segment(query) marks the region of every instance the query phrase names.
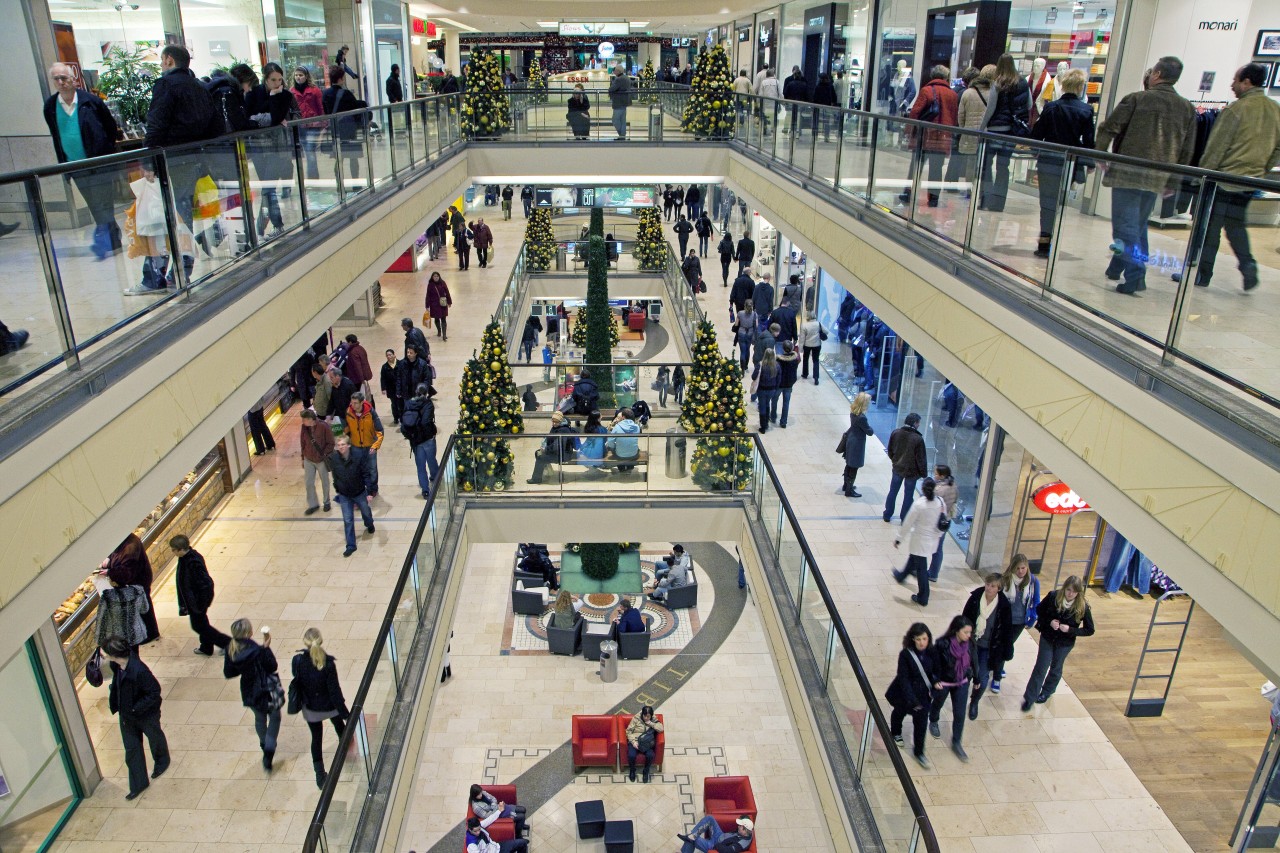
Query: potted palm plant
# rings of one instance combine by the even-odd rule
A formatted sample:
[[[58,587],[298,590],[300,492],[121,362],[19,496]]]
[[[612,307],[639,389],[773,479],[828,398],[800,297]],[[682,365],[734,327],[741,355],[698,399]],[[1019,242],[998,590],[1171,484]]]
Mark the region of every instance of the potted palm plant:
[[[141,136],[151,98],[152,83],[162,72],[157,64],[146,59],[146,52],[141,46],[130,51],[120,47],[113,47],[104,58],[97,85],[98,92],[114,110],[128,136]]]

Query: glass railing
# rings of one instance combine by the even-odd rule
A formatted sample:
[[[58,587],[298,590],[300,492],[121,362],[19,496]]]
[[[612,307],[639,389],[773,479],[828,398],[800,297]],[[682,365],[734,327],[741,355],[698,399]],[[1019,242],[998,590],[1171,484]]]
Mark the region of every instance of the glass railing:
[[[614,409],[633,406],[639,399],[647,404],[654,418],[674,418],[679,416],[680,404],[674,383],[677,367],[686,378],[692,370],[691,363],[665,362],[616,362],[604,365],[585,365],[602,396],[600,409],[611,416]],[[516,363],[510,366],[515,384],[522,397],[526,414],[550,416],[553,412],[567,407],[566,400],[572,396],[573,387],[584,365],[578,364],[556,363],[549,365]],[[665,370],[663,381],[659,381],[659,374]]]
[[[533,496],[591,497],[603,501],[640,496],[742,498],[767,538],[766,570],[785,621],[796,625],[811,655],[817,688],[809,687],[810,701],[828,701],[826,717],[838,720],[840,741],[823,740],[830,762],[857,775],[862,813],[871,816],[878,839],[859,839],[866,845],[888,851],[939,851],[937,839],[901,753],[893,742],[876,688],[866,676],[853,642],[758,435],[643,434],[636,436],[578,435],[579,448],[561,451],[562,434],[549,437],[558,443],[547,449],[547,435],[452,436],[444,450],[439,477],[428,500],[352,705],[352,722],[342,736],[304,844],[304,851],[352,850],[357,835],[373,837],[384,815],[376,803],[379,782],[388,785],[400,762],[413,759],[403,753],[404,738],[387,736],[400,721],[396,714],[419,696],[421,682],[410,681],[404,663],[425,623],[438,631],[439,586],[447,581],[439,539],[454,519],[459,497],[486,502]],[[697,474],[688,470],[693,457],[704,441],[721,462]]]
[[[58,374],[51,368],[77,369],[81,356],[142,320],[164,315],[186,301],[191,288],[217,288],[219,275],[321,219],[327,213],[423,170],[461,145],[457,96],[443,96],[242,132],[191,145],[143,150],[0,176],[0,226],[17,226],[0,240],[0,322],[11,331],[23,329],[31,336],[26,345],[12,351],[13,338],[0,339],[0,395],[30,386],[35,379]]]

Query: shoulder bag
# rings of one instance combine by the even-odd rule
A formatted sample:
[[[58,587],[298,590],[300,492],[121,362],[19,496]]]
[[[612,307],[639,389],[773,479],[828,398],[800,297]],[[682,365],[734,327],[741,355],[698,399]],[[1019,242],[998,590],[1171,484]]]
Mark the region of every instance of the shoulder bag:
[[[86,681],[93,687],[100,687],[103,683],[104,679],[102,669],[102,653],[100,648],[97,648],[86,664],[85,673]]]
[[[937,529],[944,532],[948,531],[951,525],[951,521],[947,513],[945,503],[939,498],[939,502],[942,506],[937,524]]]
[[[278,710],[286,704],[286,695],[278,672],[266,672],[260,664],[260,655],[253,661],[258,678],[253,701],[254,708],[265,713],[270,713]]]
[[[842,435],[835,450],[837,454],[843,455],[846,451],[848,435],[850,430],[846,430]]]

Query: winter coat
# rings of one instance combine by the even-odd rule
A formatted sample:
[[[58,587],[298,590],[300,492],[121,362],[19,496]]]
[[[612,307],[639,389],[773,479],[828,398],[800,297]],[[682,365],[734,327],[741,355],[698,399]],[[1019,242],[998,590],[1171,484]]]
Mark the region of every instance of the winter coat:
[[[701,201],[701,193],[697,185],[691,185],[686,192],[685,195],[684,201],[686,205],[695,205]]]
[[[398,395],[405,400],[411,399],[416,393],[417,385],[422,384],[431,385],[431,368],[425,358],[420,357],[415,360],[403,359],[397,363],[396,372],[396,386]]]
[[[1005,90],[996,85],[988,97],[988,114],[984,130],[1007,133],[1028,127],[1032,102],[1029,86],[1024,79],[1019,78],[1016,83]]]
[[[613,452],[614,456],[620,459],[632,459],[637,457],[639,453],[639,443],[637,438],[612,438],[606,439],[606,447]],[[614,436],[635,436],[641,433],[641,426],[633,420],[625,419],[616,424],[609,433]]]
[[[783,89],[783,98],[790,101],[804,102],[808,102],[810,98],[809,86],[802,76],[798,75],[792,75],[786,79]]]
[[[778,340],[796,340],[798,333],[795,308],[790,305],[781,305],[769,314],[767,325],[777,324],[780,328]],[[756,307],[753,301],[753,308]]]
[[[974,130],[981,130],[989,99],[990,83],[980,78],[974,80],[959,99],[957,118],[958,126]],[[958,146],[960,154],[973,154],[977,152],[978,138],[973,136],[961,136]]]
[[[1150,161],[1156,166],[1162,163],[1190,164],[1194,152],[1197,122],[1196,108],[1175,90],[1172,84],[1162,82],[1145,91],[1134,92],[1124,97],[1097,130],[1096,139],[1097,149],[1105,151],[1114,149],[1115,153]],[[1156,192],[1181,182],[1181,176],[1166,174],[1157,167],[1149,168],[1118,165],[1111,165],[1104,178],[1104,185]]]
[[[334,489],[340,495],[350,498],[357,498],[369,488],[371,476],[367,451],[357,447],[350,447],[346,459],[335,450],[329,457]]]
[[[414,346],[419,359],[425,361],[429,356],[429,346],[426,341],[425,336],[421,329],[416,326],[405,332],[405,341],[406,351],[404,356],[407,360],[407,347]]]
[[[292,133],[278,132],[261,138],[257,137],[248,142],[250,155],[258,178],[262,180],[292,180],[294,162],[293,158]],[[287,120],[291,111],[301,108],[299,100],[286,88],[268,96],[264,87],[257,86],[245,95],[245,112],[250,117],[264,113],[270,115],[270,127],[278,127]]]
[[[938,521],[945,508],[941,500],[936,497],[930,501],[921,494],[916,496],[898,534],[898,541],[906,541],[908,553],[913,556],[932,557],[944,532],[938,528]]]
[[[309,427],[304,423],[300,430],[300,447],[302,458],[315,464],[321,464],[334,450],[334,436],[331,428],[326,422],[316,419]]]
[[[384,361],[380,368],[380,389],[386,396],[394,398],[399,396],[396,385],[396,366],[389,364]]]
[[[472,242],[475,248],[480,249],[486,249],[493,244],[493,235],[491,230],[487,224],[478,224],[471,229],[473,233]]]
[[[131,654],[125,668],[111,662],[112,679],[109,689],[109,709],[112,714],[119,714],[123,719],[137,721],[151,716],[159,712],[162,704],[162,689],[155,676],[136,654]]]
[[[291,90],[303,118],[314,118],[324,114],[323,101],[321,88],[313,84],[309,84],[304,89],[300,89],[295,85]],[[319,127],[311,126],[317,131]]]
[[[839,102],[837,96],[834,85],[831,81],[819,79],[814,88],[812,98],[812,103],[822,106],[837,106]]]
[[[415,397],[407,401],[405,408],[405,413],[414,412],[417,417],[417,424],[412,427],[402,427],[402,431],[409,441],[411,449],[436,437],[438,431],[435,422],[434,404],[429,395],[424,397]],[[404,418],[402,413],[402,424]]]
[[[551,434],[544,439],[540,450],[540,454],[550,456],[556,461],[562,463],[572,461],[580,445],[577,437],[577,431],[568,422],[561,422],[550,430]]]
[[[758,380],[755,389],[759,392],[776,390],[779,386],[782,371],[780,365],[775,365],[771,371],[764,368],[763,361],[756,364],[752,374],[752,381]],[[759,337],[763,338],[764,334]]]
[[[918,430],[908,426],[902,426],[891,433],[887,453],[891,460],[894,474],[906,479],[917,479],[929,476],[924,439]]]
[[[120,133],[118,125],[107,106],[96,96],[83,89],[76,89],[76,111],[75,115],[79,128],[81,143],[87,158],[104,156],[115,152]],[[58,162],[65,164],[69,159],[61,144],[61,135],[58,128],[59,94],[55,93],[45,100],[43,111],[45,120],[49,128]]]
[[[809,348],[819,348],[822,342],[821,333],[821,326],[819,322],[816,318],[811,316],[800,328],[798,341],[799,345],[802,349]]]
[[[936,116],[931,119],[932,123],[953,127],[958,126],[958,114],[959,98],[945,80],[933,79],[922,86],[909,113],[909,118],[920,119],[927,108],[936,101],[938,109]],[[949,154],[952,149],[952,134],[944,130],[925,130],[924,135],[923,149],[928,152]]]
[[[171,146],[213,138],[219,133],[214,126],[215,115],[212,97],[190,69],[173,68],[161,75],[153,84],[150,104],[146,118],[144,144],[147,148]]]
[[[738,241],[735,259],[744,266],[749,266],[754,258],[756,248],[754,242],[751,238],[745,236]]]
[[[211,81],[204,84],[212,99],[213,107],[212,132],[214,137],[247,130],[252,126],[245,109],[244,94],[239,83],[224,72],[219,70],[214,72]]]
[[[348,355],[344,367],[344,376],[352,381],[353,385],[359,385],[372,379],[373,375],[367,352],[361,344],[356,343],[348,345]]]
[[[704,215],[699,217],[695,224],[695,229],[700,237],[710,237],[714,230],[710,219]]]
[[[354,402],[349,406],[345,416],[346,425],[352,449],[360,448],[375,452],[381,447],[384,437],[383,425],[376,411],[369,402],[365,401],[357,407]]]
[[[179,558],[176,570],[175,585],[179,610],[179,615],[198,614],[205,614],[214,599],[214,583],[209,573],[203,555],[192,549]]]
[[[918,708],[929,707],[932,700],[932,684],[931,680],[936,669],[935,648],[931,646],[922,652],[904,648],[899,651],[896,674],[884,695],[892,707],[909,711]],[[919,667],[913,657],[919,660]]]
[[[752,296],[753,309],[759,316],[766,317],[773,312],[775,292],[773,285],[767,281],[762,279],[755,284]]]
[[[447,318],[449,314],[449,309],[452,304],[451,294],[446,282],[442,278],[429,281],[426,293],[426,310],[432,318]],[[446,304],[441,304],[442,298]]]
[[[988,618],[988,626],[990,630],[989,657],[990,667],[998,671],[1000,663],[1011,660],[1013,656],[1013,647],[1017,634],[1011,622],[1011,608],[1008,600],[1003,594],[998,592],[993,610]],[[972,590],[961,613],[976,626],[980,610],[980,603],[985,594],[985,585]],[[974,639],[975,647],[979,638],[975,626]]]
[[[1030,138],[1060,144],[1093,150],[1095,142],[1094,117],[1092,107],[1073,93],[1066,93],[1059,99],[1046,104],[1031,131]],[[1040,154],[1038,159],[1041,164],[1063,164],[1064,158],[1058,153],[1045,152]]]
[[[147,628],[141,615],[150,611],[150,604],[145,590],[136,584],[105,589],[101,592],[96,623],[96,643],[101,647],[109,636],[123,637],[130,646],[138,646],[148,641]]]
[[[947,508],[948,518],[955,518],[958,493],[955,484],[954,476],[943,480],[937,480],[935,484],[935,495],[943,500]]]
[[[332,86],[323,90],[322,99],[324,114],[329,115],[349,112],[359,108],[356,97],[348,90],[340,86]],[[354,150],[352,143],[357,139],[357,118],[353,116],[347,116],[336,121],[336,129],[338,138]]]
[[[224,678],[229,679],[239,677],[242,702],[243,707],[256,708],[254,699],[261,695],[261,684],[267,674],[278,672],[278,666],[275,656],[269,647],[261,645],[250,639],[238,641],[242,646],[233,659],[229,651],[224,656]]]
[[[731,239],[728,235],[724,235],[718,245],[717,250],[719,254],[721,263],[726,265],[732,261],[734,253],[734,245]]]
[[[745,271],[733,281],[730,293],[730,301],[739,311],[743,310],[744,305],[747,300],[753,300],[753,295],[756,284]]]
[[[778,387],[782,389],[793,388],[797,380],[800,358],[799,352],[793,351],[789,357],[784,353],[776,357],[780,373]]]
[[[338,679],[335,657],[326,654],[324,669],[316,669],[308,651],[300,650],[293,658],[291,663],[292,683],[298,685],[303,707],[316,712],[337,711],[339,718],[345,719],[350,716]]]
[[[980,680],[980,676],[977,670],[977,662],[976,647],[972,639],[967,643],[969,650],[969,668],[958,680],[956,669],[956,660],[950,648],[951,638],[944,637],[936,640],[933,647],[933,658],[934,668],[932,676],[936,682],[953,683],[959,680]]]
[[[321,381],[330,383],[329,398],[329,403],[327,411],[327,416],[345,417],[346,410],[349,408],[352,396],[355,392],[355,387],[351,380],[343,376],[338,386],[333,386],[331,381],[327,376]]]
[[[1086,603],[1083,619],[1077,621],[1070,613],[1070,608],[1060,611],[1056,605],[1057,590],[1046,595],[1041,601],[1037,609],[1036,628],[1040,631],[1041,641],[1069,648],[1074,646],[1076,638],[1092,636],[1095,630],[1091,609]],[[1064,632],[1052,628],[1052,623],[1055,619],[1068,626],[1068,631]]]
[[[632,104],[632,93],[631,82],[626,74],[612,76],[609,83],[608,92],[612,109],[624,108]]]
[[[681,265],[682,272],[687,281],[690,285],[694,285],[701,278],[702,272],[699,258],[692,254],[685,257]]]
[[[846,466],[853,468],[860,468],[865,465],[866,438],[875,434],[865,414],[861,415],[855,415],[850,413],[850,426],[846,434],[844,457]]]
[[[1253,177],[1268,177],[1272,168],[1280,161],[1280,106],[1260,87],[1254,87],[1241,95],[1219,115],[1213,126],[1199,164],[1201,168]]]
[[[397,103],[403,101],[403,87],[398,75],[393,74],[388,76],[385,82],[385,90],[390,103]]]

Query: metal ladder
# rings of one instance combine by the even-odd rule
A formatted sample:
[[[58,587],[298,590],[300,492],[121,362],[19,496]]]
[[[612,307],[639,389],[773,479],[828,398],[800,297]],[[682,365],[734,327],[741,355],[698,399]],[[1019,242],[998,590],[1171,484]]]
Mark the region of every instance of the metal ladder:
[[[1157,601],[1154,607],[1125,712],[1126,717],[1153,717],[1162,715],[1185,640],[1195,604],[1188,593],[1181,589],[1164,593]],[[1178,628],[1182,629],[1175,645],[1152,648],[1152,639],[1156,628]],[[1170,655],[1174,656],[1167,672],[1144,673],[1148,655]],[[1160,615],[1163,605],[1175,599],[1186,602],[1186,610],[1182,618],[1173,618],[1161,621]],[[1141,682],[1163,680],[1163,689],[1158,697],[1154,696],[1135,698]]]

